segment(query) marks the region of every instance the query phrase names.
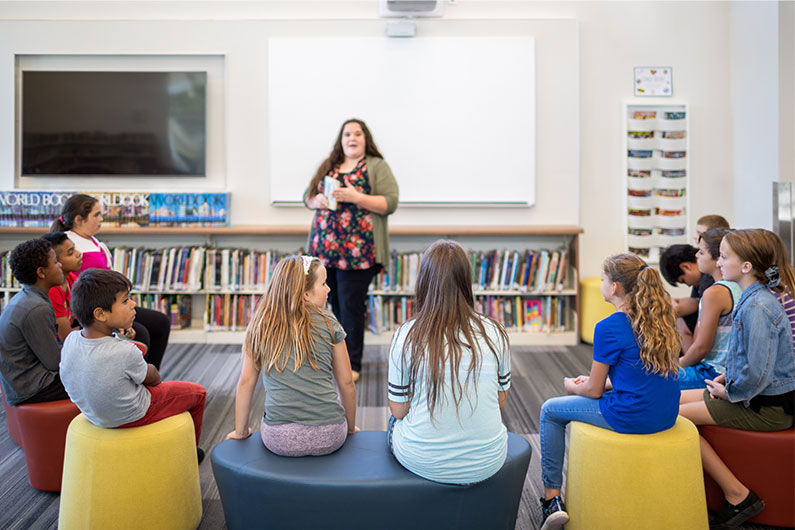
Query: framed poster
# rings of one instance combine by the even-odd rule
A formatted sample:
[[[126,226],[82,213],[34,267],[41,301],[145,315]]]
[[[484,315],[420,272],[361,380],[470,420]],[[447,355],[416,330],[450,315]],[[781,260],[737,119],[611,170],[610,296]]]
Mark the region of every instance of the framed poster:
[[[672,67],[634,67],[634,96],[644,96],[669,97],[673,95],[672,72]]]

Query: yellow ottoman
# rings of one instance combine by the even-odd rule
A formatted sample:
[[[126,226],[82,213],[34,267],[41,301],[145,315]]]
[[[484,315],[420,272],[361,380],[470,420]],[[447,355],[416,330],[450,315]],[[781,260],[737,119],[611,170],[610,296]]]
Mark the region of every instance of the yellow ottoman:
[[[58,526],[60,530],[115,529],[194,529],[201,523],[202,505],[193,421],[188,411],[153,424],[140,427],[120,429],[107,429],[94,426],[81,413],[72,421],[67,432],[63,479]]]
[[[601,277],[590,277],[583,279],[580,283],[580,313],[579,317],[580,327],[580,336],[582,341],[593,345],[594,331],[596,323],[613,313],[615,309],[613,305],[605,301],[600,291]]]
[[[659,433],[644,435],[621,434],[580,422],[572,422],[569,451],[565,502],[570,518],[565,530],[655,530],[704,530],[708,528],[708,521],[698,431],[690,421],[680,416],[673,428]]]

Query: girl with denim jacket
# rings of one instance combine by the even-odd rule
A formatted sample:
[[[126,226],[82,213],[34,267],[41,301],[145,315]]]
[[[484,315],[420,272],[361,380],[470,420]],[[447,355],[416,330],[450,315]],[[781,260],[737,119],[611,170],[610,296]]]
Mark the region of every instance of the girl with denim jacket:
[[[792,428],[795,399],[795,357],[790,324],[781,303],[773,293],[795,294],[795,276],[787,259],[783,242],[775,233],[760,229],[736,230],[721,241],[719,264],[725,279],[737,282],[744,291],[735,307],[725,373],[713,380],[707,380],[707,390],[690,390],[683,392],[680,414],[696,423],[759,431],[776,431]],[[722,489],[726,500],[720,511],[711,521],[711,528],[734,529],[764,509],[763,501],[735,477],[706,440],[701,437],[701,453],[704,469]]]

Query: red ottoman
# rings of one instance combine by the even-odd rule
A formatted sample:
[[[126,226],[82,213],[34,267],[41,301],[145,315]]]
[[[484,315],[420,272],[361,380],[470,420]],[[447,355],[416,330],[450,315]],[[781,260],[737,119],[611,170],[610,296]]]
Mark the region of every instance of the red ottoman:
[[[24,404],[9,408],[16,417],[22,448],[24,452],[29,482],[36,490],[59,492],[61,488],[66,437],[66,433],[71,420],[80,413],[76,405],[69,400],[56,401],[30,404]]]
[[[795,526],[795,439],[795,428],[776,432],[766,432],[748,431],[715,426],[698,426],[700,434],[706,439],[729,468],[742,483],[757,493],[765,502],[765,509],[749,521],[757,524],[790,527]],[[713,480],[705,474],[705,484],[708,507],[717,511],[723,503],[723,495],[721,490]]]
[[[15,444],[20,447],[22,446],[22,439],[15,407],[11,407],[7,402],[2,392],[0,392],[3,396],[3,402],[7,426],[10,437]]]

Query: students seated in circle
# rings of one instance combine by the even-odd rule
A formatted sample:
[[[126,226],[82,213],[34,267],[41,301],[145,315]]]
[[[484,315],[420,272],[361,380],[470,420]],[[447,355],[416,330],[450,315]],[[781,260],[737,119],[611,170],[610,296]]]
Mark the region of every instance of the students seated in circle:
[[[60,216],[50,225],[50,232],[65,232],[74,243],[76,248],[82,255],[82,261],[78,275],[88,268],[113,269],[113,264],[109,248],[95,237],[100,231],[103,219],[100,203],[96,198],[85,194],[77,194],[70,197],[64,204]],[[150,309],[136,307],[136,318],[132,329],[124,331],[127,337],[141,342],[148,347],[146,358],[149,363],[159,368],[168,343],[171,326],[170,318],[163,313]]]
[[[58,338],[55,316],[47,294],[51,288],[61,285],[64,281],[63,272],[50,243],[42,239],[34,239],[19,244],[10,253],[9,264],[14,276],[22,285],[22,290],[14,295],[0,314],[0,382],[6,401],[12,406],[28,403],[35,403],[69,399],[60,379],[58,366],[61,358],[61,343]]]
[[[542,406],[540,418],[541,461],[544,496],[541,500],[543,516],[542,530],[561,528],[569,519],[561,494],[566,425],[573,421],[579,421],[621,433],[638,434],[656,433],[670,428],[675,424],[680,396],[677,359],[681,346],[675,314],[659,273],[634,254],[620,254],[606,259],[603,265],[601,291],[604,299],[616,308],[616,312],[598,323],[594,331],[593,360],[590,375],[564,379],[567,396],[549,399]]]
[[[795,279],[783,242],[775,233],[760,229],[746,229],[727,234],[721,242],[719,263],[724,279],[737,282],[744,292],[735,306],[726,360],[726,371],[714,379],[706,381],[707,389],[684,390],[679,413],[699,425],[715,425],[753,431],[777,431],[792,428],[795,405],[795,356],[793,352],[792,329],[781,302],[771,291],[792,296],[795,292]],[[723,506],[712,522],[723,529],[735,528],[764,509],[764,503],[753,491],[739,481],[702,436],[701,441],[701,458],[705,470],[722,489],[725,499]]]
[[[389,407],[392,415],[389,421],[387,441],[398,462],[411,472],[433,481],[455,484],[468,484],[483,481],[499,471],[507,456],[507,431],[502,422],[500,410],[506,402],[511,378],[510,353],[507,335],[499,323],[475,312],[472,288],[472,269],[466,252],[456,242],[441,240],[428,247],[421,259],[415,288],[416,316],[396,330],[389,354],[388,390]]]
[[[243,348],[243,365],[237,388],[235,410],[235,428],[225,439],[242,439],[250,436],[249,418],[254,390],[261,375],[265,390],[265,415],[259,427],[264,446],[280,456],[328,455],[340,448],[348,435],[355,433],[356,395],[343,329],[331,312],[325,309],[329,290],[325,268],[317,257],[291,256],[279,262],[247,328]],[[341,405],[335,387],[335,380],[340,392]]]
[[[726,228],[714,228],[699,235],[698,250],[696,257],[700,273],[711,275],[714,282],[703,294],[699,301],[698,312],[698,322],[691,345],[683,351],[683,355],[679,358],[680,370],[679,377],[680,389],[705,388],[707,379],[713,379],[725,371],[725,362],[732,325],[732,312],[743,291],[736,282],[723,279],[722,272],[717,265],[720,254],[720,245],[723,237],[731,231]]]

